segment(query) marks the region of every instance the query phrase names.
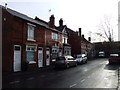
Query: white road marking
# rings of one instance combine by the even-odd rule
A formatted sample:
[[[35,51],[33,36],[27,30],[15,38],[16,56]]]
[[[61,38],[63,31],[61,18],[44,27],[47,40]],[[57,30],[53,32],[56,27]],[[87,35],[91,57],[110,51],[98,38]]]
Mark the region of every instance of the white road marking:
[[[72,84],[74,85],[70,85],[70,89],[71,88],[77,85],[78,84]]]
[[[19,81],[12,81],[14,82],[10,82],[9,84],[13,84],[21,82]]]
[[[82,80],[80,81],[83,82],[86,80],[84,79]]]

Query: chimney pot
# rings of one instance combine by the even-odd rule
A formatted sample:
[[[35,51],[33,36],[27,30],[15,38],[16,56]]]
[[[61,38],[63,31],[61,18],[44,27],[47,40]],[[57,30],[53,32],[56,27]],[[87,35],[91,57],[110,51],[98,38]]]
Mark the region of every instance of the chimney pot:
[[[79,35],[81,38],[81,28],[79,28]]]
[[[84,35],[82,35],[82,38],[84,38]]]
[[[54,26],[55,28],[54,22],[55,24],[55,19],[54,15],[51,15],[49,25],[51,25],[49,26],[53,28]]]
[[[62,17],[59,21],[59,25],[60,27],[63,26],[63,22]]]
[[[88,37],[88,41],[90,42],[91,41],[91,37]]]

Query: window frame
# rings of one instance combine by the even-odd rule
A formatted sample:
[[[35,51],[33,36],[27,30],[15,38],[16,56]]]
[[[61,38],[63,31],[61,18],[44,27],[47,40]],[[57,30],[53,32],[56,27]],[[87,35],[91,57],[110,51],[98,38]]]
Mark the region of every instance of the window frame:
[[[35,45],[26,45],[26,55],[29,51],[30,52],[34,53],[34,60],[30,61],[26,59],[29,63],[30,64],[36,63],[35,58],[35,53],[37,49],[37,46]],[[29,50],[27,49],[30,48]],[[34,47],[34,51],[33,49]]]
[[[54,32],[52,32],[52,40],[57,41],[58,41],[58,34]]]
[[[27,22],[28,26],[27,39],[28,40],[32,41],[36,41],[35,38],[35,29],[36,25],[35,25],[28,23]],[[30,29],[31,26],[32,29]],[[31,34],[32,32],[32,36]]]

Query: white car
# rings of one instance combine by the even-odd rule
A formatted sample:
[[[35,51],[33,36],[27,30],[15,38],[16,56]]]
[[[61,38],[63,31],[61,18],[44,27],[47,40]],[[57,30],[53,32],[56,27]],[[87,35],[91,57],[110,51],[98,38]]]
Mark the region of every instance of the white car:
[[[104,51],[100,51],[99,53],[99,57],[105,57],[105,52]]]
[[[85,63],[87,63],[87,56],[84,54],[80,54],[76,56],[76,60],[78,64]]]

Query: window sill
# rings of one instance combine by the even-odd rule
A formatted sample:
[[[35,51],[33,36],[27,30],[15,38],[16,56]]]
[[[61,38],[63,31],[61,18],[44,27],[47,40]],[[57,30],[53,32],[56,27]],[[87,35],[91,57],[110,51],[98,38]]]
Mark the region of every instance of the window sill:
[[[52,41],[59,42],[58,40],[54,40]]]
[[[35,41],[37,40],[28,39],[26,40],[31,41],[37,42]]]
[[[29,61],[29,64],[35,64],[37,62],[33,61]]]

